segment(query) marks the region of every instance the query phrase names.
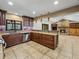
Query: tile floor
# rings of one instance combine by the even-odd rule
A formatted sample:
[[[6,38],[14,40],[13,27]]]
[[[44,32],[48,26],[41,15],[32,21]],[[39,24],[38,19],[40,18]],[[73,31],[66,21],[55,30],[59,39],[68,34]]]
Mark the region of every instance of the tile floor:
[[[48,48],[39,44],[32,41],[25,43],[14,46],[9,48],[5,49],[5,59],[79,59],[79,37],[78,36],[74,36],[60,35],[59,38],[59,43],[58,47],[54,50]]]
[[[3,48],[1,43],[0,46],[0,59],[3,59]]]

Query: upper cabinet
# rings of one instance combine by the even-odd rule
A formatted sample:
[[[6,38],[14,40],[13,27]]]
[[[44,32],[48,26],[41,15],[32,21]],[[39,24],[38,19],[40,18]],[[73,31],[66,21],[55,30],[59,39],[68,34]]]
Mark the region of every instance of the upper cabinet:
[[[5,21],[6,17],[5,18],[6,14],[6,11],[2,10],[0,10],[0,25],[5,25]]]
[[[23,20],[23,26],[26,27],[32,27],[33,25],[33,18],[25,16],[22,16]]]
[[[79,23],[70,23],[70,27],[73,28],[79,28]]]
[[[74,35],[79,36],[79,23],[70,23],[70,27],[69,31],[70,35]]]

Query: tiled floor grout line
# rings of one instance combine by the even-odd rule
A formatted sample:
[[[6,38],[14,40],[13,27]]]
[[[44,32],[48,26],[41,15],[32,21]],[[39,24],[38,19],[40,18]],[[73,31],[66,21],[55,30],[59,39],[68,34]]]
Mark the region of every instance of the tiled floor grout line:
[[[33,59],[35,58],[27,51],[26,51],[29,55],[33,57]],[[25,47],[24,50],[26,50]],[[30,47],[31,47],[31,46],[30,45]],[[25,59],[25,58],[24,57],[24,59]]]
[[[33,59],[35,58],[27,51],[27,53],[31,56],[32,56]]]
[[[41,59],[46,55],[49,50],[45,53],[41,53],[40,50],[39,52],[42,54],[44,55],[39,59]],[[37,49],[32,46],[29,47],[31,47],[38,51],[38,50],[39,49]],[[52,57],[48,56],[49,57],[52,59]],[[60,53],[59,51],[58,54]],[[55,58],[57,59],[57,57]]]
[[[17,59],[17,57],[14,50],[11,48],[11,49],[14,54],[16,59]]]
[[[43,55],[40,59],[41,59],[48,53],[44,54]],[[49,56],[48,55],[48,57],[49,57]]]
[[[45,53],[43,53],[39,51],[39,53],[43,54],[43,56],[39,59],[41,59],[46,55],[49,50]],[[38,49],[37,49],[32,46],[31,47],[38,51]]]
[[[32,45],[31,47],[38,51],[38,49],[33,47]],[[49,51],[47,51],[46,53],[41,53],[43,52],[39,51],[40,53],[45,54]]]
[[[48,52],[50,51],[48,49],[47,52],[43,53],[39,51],[39,53],[43,54],[43,56],[39,59],[42,59],[47,53]],[[32,46],[29,47],[31,47],[38,51],[38,49],[37,49]],[[47,46],[47,48],[48,48],[48,47]],[[48,57],[49,57],[49,56],[48,55]]]
[[[58,59],[58,55],[59,56],[61,51],[63,50],[61,48],[57,55],[56,59]]]
[[[58,48],[60,51],[59,50],[56,58],[57,59],[58,59],[59,56],[61,51],[63,50],[58,46]],[[60,37],[59,38],[60,40]],[[63,44],[63,43],[62,42],[62,44]]]
[[[79,40],[78,40],[79,38],[76,38],[72,36],[69,37],[69,36],[64,36],[64,37],[62,36],[62,37],[60,37],[61,40],[60,40],[60,43],[59,46],[55,50],[51,50],[52,49],[44,48],[43,46],[38,44],[38,43],[36,44],[36,42],[34,43],[34,42],[29,42],[29,44],[28,43],[22,44],[22,45],[18,45],[18,46],[16,46],[9,49],[8,52],[6,52],[8,54],[9,51],[10,51],[10,49],[11,49],[11,53],[12,55],[10,55],[10,52],[8,56],[9,57],[9,55],[13,57],[12,59],[15,57],[15,59],[18,59],[19,56],[20,56],[20,53],[22,53],[21,56],[23,56],[23,58],[22,59],[29,59],[30,58],[30,59],[36,59],[37,58],[37,59],[45,59],[45,58],[47,59],[48,58],[48,59],[76,59],[76,55],[75,54],[76,54],[76,52],[79,53],[76,51],[77,50],[79,51],[78,49],[75,48],[75,47],[78,47],[78,44],[77,44],[78,43],[77,41],[79,41]],[[28,47],[25,47],[25,46],[28,46]],[[18,51],[18,49],[21,49]],[[33,53],[36,52],[36,54]],[[25,52],[24,50],[26,50]],[[45,51],[43,51],[44,49]],[[56,54],[54,55],[54,53]],[[12,58],[10,57],[10,59]],[[77,40],[74,40],[77,39]],[[15,48],[17,48],[15,49]],[[29,50],[29,49],[31,49]],[[22,51],[20,52],[20,51]],[[77,43],[76,42],[77,42]],[[32,45],[33,44],[33,45]],[[77,45],[77,46],[76,45]],[[45,49],[46,49],[46,50]],[[18,51],[18,52],[17,51]],[[23,53],[24,53],[24,54]],[[23,55],[22,54],[23,54]],[[34,55],[33,55],[34,54]],[[51,55],[52,54],[52,55]],[[74,55],[75,55],[75,56]],[[6,58],[5,58],[6,59]],[[7,58],[8,59],[8,58]]]
[[[73,51],[73,46],[74,42],[72,42],[72,59],[73,59],[74,54],[73,53],[74,49]]]

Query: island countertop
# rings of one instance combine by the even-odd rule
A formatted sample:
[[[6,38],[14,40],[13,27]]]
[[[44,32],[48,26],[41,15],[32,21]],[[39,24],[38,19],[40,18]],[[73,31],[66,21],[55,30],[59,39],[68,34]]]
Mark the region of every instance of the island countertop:
[[[37,31],[32,31],[30,32],[37,33],[49,35],[57,35],[57,33],[49,32]]]

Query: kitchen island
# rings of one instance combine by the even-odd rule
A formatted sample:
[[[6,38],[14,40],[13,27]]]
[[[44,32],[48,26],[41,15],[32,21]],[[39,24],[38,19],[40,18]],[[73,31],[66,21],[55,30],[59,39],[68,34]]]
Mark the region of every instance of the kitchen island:
[[[45,32],[37,31],[34,31],[30,32],[30,40],[34,41],[49,48],[54,49],[57,47],[58,43],[58,34],[50,32]]]

